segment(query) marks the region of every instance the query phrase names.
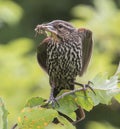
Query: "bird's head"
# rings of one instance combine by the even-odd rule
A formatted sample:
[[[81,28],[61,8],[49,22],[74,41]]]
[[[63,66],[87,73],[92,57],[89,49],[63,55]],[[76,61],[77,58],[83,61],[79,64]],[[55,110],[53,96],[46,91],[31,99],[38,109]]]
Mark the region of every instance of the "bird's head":
[[[37,25],[37,28],[36,26],[35,31],[39,34],[47,34],[45,35],[49,36],[48,32],[49,34],[50,32],[50,37],[53,38],[55,40],[59,40],[63,39],[61,40],[68,38],[69,38],[70,35],[75,29],[71,24],[65,21],[61,20],[55,20],[46,24]]]

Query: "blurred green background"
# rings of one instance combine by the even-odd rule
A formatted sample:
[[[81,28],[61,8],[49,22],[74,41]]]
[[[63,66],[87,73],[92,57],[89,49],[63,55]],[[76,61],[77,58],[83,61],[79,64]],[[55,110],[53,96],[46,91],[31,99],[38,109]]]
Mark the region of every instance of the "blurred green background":
[[[36,59],[36,48],[40,41],[41,42],[44,37],[40,36],[34,37],[35,33],[34,29],[36,25],[44,22],[48,22],[56,19],[60,19],[68,21],[72,23],[76,27],[85,27],[93,31],[94,46],[94,50],[93,54],[88,70],[82,78],[77,78],[78,81],[85,83],[93,78],[96,74],[100,73],[106,73],[110,76],[114,74],[117,68],[118,64],[120,60],[120,0],[50,0],[11,0],[0,0],[0,96],[4,99],[7,108],[9,112],[8,119],[9,125],[9,129],[16,121],[19,113],[25,104],[28,99],[34,96],[41,96],[47,99],[49,96],[50,88],[49,83],[48,76],[39,66]],[[100,105],[96,107],[90,112],[86,112],[86,119],[77,125],[78,129],[80,128],[85,129],[120,129],[120,106],[114,99],[111,106]]]

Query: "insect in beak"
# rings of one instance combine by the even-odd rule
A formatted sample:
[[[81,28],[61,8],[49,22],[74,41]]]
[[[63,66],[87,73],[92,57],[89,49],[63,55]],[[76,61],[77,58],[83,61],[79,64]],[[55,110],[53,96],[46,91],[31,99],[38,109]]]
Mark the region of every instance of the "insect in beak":
[[[53,26],[48,24],[40,24],[42,25],[37,25],[37,27],[35,29],[36,33],[35,36],[37,36],[37,34],[43,34],[47,36],[47,37],[51,36],[49,37],[56,37],[57,36],[57,32]]]

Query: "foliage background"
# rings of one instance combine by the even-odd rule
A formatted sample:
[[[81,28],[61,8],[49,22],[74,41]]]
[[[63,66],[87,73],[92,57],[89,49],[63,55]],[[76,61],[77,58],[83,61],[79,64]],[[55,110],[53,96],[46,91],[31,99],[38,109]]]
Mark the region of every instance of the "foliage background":
[[[104,73],[106,72],[109,76],[114,74],[120,59],[120,28],[120,0],[74,0],[62,0],[58,1],[54,0],[38,0],[40,1],[28,0],[25,1],[21,0],[0,0],[0,95],[4,100],[6,102],[6,106],[9,112],[8,119],[10,127],[15,123],[18,115],[28,99],[34,96],[41,96],[47,99],[49,97],[50,87],[48,81],[48,75],[41,69],[37,63],[36,58],[36,48],[38,44],[44,37],[34,37],[35,34],[34,29],[36,25],[41,23],[50,21],[56,19],[61,19],[69,21],[76,27],[85,27],[90,29],[93,31],[94,41],[94,50],[91,62],[87,71],[82,78],[77,78],[78,81],[85,83],[93,78],[98,72]],[[87,129],[91,129],[95,128],[102,129],[108,129],[106,128],[115,129],[120,128],[120,116],[119,114],[120,110],[120,106],[114,99],[112,105],[108,106],[101,105],[97,106],[90,112],[86,112],[86,119],[78,124],[78,128]]]

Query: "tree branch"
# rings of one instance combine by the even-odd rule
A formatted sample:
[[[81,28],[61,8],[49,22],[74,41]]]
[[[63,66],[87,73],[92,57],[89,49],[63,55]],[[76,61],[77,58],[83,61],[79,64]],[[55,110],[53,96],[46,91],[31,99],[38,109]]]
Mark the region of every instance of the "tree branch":
[[[63,93],[63,94],[57,97],[56,98],[57,101],[62,98],[68,95],[73,94],[76,92],[83,91],[87,89],[87,88],[82,89],[84,88],[77,88],[79,89],[75,89],[71,91]]]
[[[68,95],[73,94],[80,91],[84,91],[88,89],[88,87],[83,88],[85,89],[81,88],[75,89],[64,93],[61,95],[57,97],[56,96],[56,101],[57,101]],[[97,88],[91,88],[94,90],[101,90],[105,91],[108,90],[106,91],[111,90],[113,92],[118,92],[119,93],[120,92],[120,88],[116,89],[108,88],[110,89]],[[96,95],[96,94],[95,93],[95,95]]]
[[[10,129],[14,129],[19,125],[17,123]]]

